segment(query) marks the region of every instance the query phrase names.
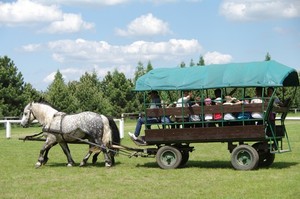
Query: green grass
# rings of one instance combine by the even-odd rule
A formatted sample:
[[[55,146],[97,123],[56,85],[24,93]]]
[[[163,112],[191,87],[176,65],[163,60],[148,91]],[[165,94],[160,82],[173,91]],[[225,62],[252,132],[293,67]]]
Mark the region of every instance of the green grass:
[[[287,116],[290,117],[300,117],[300,112],[298,111],[297,113],[293,112],[290,111]]]
[[[55,146],[50,152],[50,159],[47,164],[39,169],[35,169],[34,164],[36,163],[39,151],[43,143],[35,141],[19,141],[19,137],[39,132],[40,128],[34,127],[25,129],[19,128],[12,128],[12,139],[5,139],[5,129],[0,128],[0,159],[1,163],[0,176],[0,198],[7,198],[133,198],[239,198],[298,198],[300,191],[300,122],[286,122],[292,147],[292,152],[276,155],[275,161],[270,168],[263,168],[252,171],[237,171],[232,168],[230,162],[230,154],[225,143],[219,143],[193,144],[196,150],[190,154],[190,159],[185,168],[170,170],[163,170],[158,167],[154,158],[131,158],[121,155],[116,157],[116,166],[108,169],[104,167],[102,155],[95,166],[90,163],[84,168],[77,167],[88,149],[86,145],[70,145],[72,156],[78,165],[74,167],[66,167],[66,158],[59,146]],[[127,132],[134,129],[135,122],[125,121],[125,138],[121,141],[124,146],[138,147],[127,137]]]

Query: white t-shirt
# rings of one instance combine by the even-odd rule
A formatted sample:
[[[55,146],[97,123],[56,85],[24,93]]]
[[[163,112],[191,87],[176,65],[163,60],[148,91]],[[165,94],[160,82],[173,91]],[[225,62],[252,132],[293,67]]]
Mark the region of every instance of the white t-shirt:
[[[201,121],[200,115],[190,115],[190,121],[194,122]],[[199,107],[199,105],[198,104],[194,104],[194,105],[191,106],[193,107]]]
[[[190,96],[185,96],[187,97],[183,97],[179,99],[178,100],[176,106],[177,107],[183,107],[181,106],[185,107],[189,107],[188,106],[187,102],[190,100]]]
[[[258,119],[262,119],[263,117],[263,113],[259,112],[252,112],[251,114],[252,118]],[[262,99],[258,98],[253,98],[251,101],[251,103],[262,103],[263,102]]]

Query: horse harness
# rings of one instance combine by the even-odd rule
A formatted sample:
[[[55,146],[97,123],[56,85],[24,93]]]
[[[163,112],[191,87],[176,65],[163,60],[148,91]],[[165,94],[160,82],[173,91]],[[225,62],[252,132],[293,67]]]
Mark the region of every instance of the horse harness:
[[[63,140],[66,142],[66,141],[63,135],[62,130],[62,123],[64,118],[67,114],[63,112],[58,112],[54,114],[52,120],[53,121],[55,117],[61,117],[60,120],[60,124],[59,131],[57,131],[53,129],[51,129],[51,123],[53,122],[50,122],[50,124],[47,129],[46,126],[43,126],[42,131],[52,133],[56,133],[61,135]]]

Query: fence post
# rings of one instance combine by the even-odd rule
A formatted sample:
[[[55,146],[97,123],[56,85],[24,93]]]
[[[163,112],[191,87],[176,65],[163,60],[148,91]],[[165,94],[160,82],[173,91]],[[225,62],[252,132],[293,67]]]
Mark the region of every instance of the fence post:
[[[124,138],[124,119],[123,114],[122,114],[120,122],[120,138]]]
[[[7,139],[11,138],[11,125],[9,121],[6,121],[6,137]]]

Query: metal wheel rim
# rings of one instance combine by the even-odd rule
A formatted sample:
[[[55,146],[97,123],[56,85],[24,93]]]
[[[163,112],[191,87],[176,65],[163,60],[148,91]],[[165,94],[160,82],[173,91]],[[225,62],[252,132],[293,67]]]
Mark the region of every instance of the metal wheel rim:
[[[163,152],[160,157],[159,156],[161,162],[165,165],[167,166],[171,166],[175,164],[177,160],[177,158],[178,158],[176,154],[170,150],[166,150],[168,151]]]
[[[250,165],[252,163],[253,159],[252,155],[247,151],[245,150],[240,151],[237,155],[236,162],[240,165]]]

